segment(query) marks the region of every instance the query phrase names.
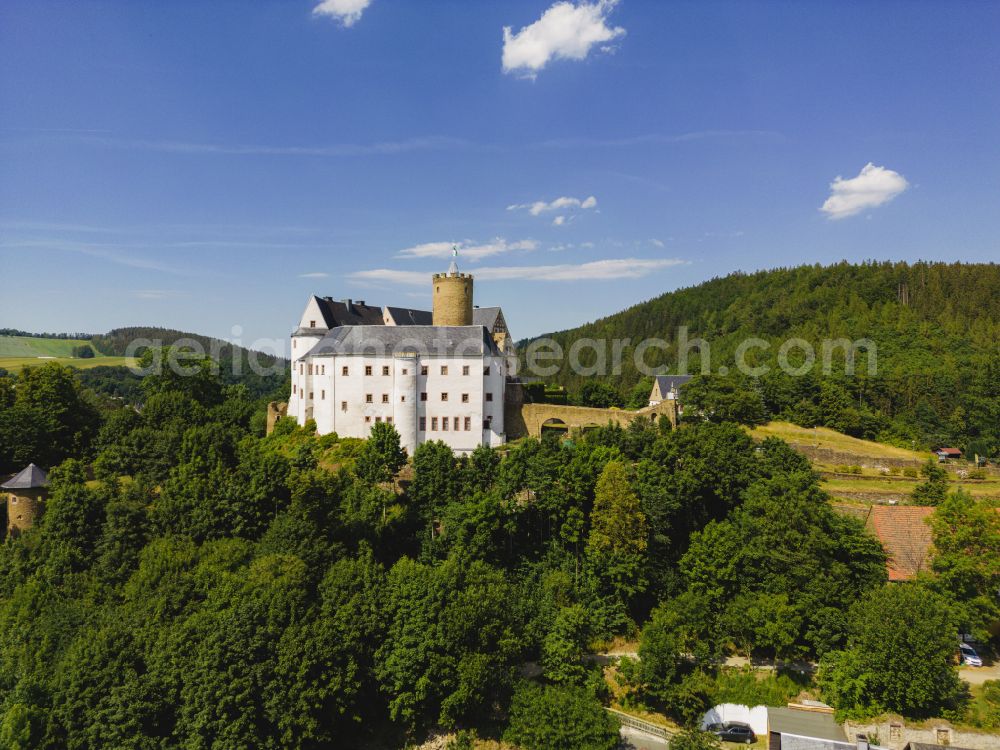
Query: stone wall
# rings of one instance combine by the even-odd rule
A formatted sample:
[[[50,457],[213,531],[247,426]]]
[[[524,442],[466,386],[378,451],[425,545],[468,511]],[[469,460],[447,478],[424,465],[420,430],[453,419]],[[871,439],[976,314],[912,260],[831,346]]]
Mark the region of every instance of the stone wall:
[[[906,724],[904,719],[891,717],[880,721],[864,723],[845,722],[844,729],[850,742],[854,742],[858,734],[865,734],[873,743],[877,737],[878,744],[891,750],[903,750],[908,742],[926,743],[931,745],[954,746],[971,750],[997,750],[1000,746],[1000,735],[954,729],[947,721],[925,722],[920,726]]]
[[[789,443],[793,448],[815,462],[836,465],[854,465],[866,468],[893,467],[921,467],[926,460],[896,457],[876,457],[860,456],[856,454],[838,451],[830,448],[817,447],[803,443]]]
[[[506,422],[508,440],[526,436],[540,437],[543,426],[549,421],[549,426],[565,427],[571,430],[592,426],[603,426],[611,422],[624,427],[639,419],[655,420],[661,415],[667,415],[672,425],[676,425],[676,401],[665,401],[660,404],[635,411],[574,406],[541,403],[509,404],[508,409],[511,418]]]
[[[283,417],[287,415],[288,405],[286,402],[275,402],[273,401],[268,404],[266,422],[266,434],[271,434],[274,428],[276,422],[279,417]]]

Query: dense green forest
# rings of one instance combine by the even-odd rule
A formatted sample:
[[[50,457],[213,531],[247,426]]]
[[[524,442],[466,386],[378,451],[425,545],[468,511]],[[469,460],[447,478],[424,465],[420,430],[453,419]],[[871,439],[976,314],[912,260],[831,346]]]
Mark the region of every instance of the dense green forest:
[[[835,512],[806,459],[775,438],[756,445],[737,424],[704,421],[672,430],[666,421],[596,429],[566,441],[552,435],[457,458],[443,442],[426,442],[407,457],[391,424],[376,424],[368,441],[341,439],[281,419],[272,435],[263,435],[265,397],[222,381],[209,362],[198,364],[196,376],[151,375],[141,380],[142,409],[95,397],[68,369],[52,363],[0,380],[0,451],[9,467],[33,460],[51,470],[50,496],[40,524],[0,546],[0,748],[254,748],[399,747],[438,726],[503,738],[525,750],[615,748],[617,728],[603,708],[609,689],[600,668],[583,654],[617,636],[638,639],[641,661],[624,661],[620,671],[634,704],[657,709],[687,726],[718,699],[759,694],[760,686],[719,668],[718,657],[733,653],[820,660],[819,688],[846,715],[968,716],[969,697],[952,663],[959,630],[983,637],[1000,614],[1000,516],[959,493],[946,498],[935,515],[936,569],[923,581],[887,587],[884,552],[858,521]],[[801,687],[785,676],[771,687],[787,698]],[[540,664],[541,677],[522,679],[525,664]]]
[[[603,340],[632,339],[623,350],[621,373],[604,376],[603,385],[571,371],[567,360],[551,381],[569,388],[577,403],[641,406],[652,384],[636,370],[634,347],[647,338],[665,339],[668,350],[648,349],[646,362],[677,372],[679,328],[686,325],[688,341],[701,338],[709,343],[711,374],[690,384],[685,399],[702,416],[755,423],[778,417],[806,426],[823,425],[857,436],[908,446],[957,445],[969,455],[1000,457],[1000,264],[880,263],[784,268],[748,274],[738,273],[663,295],[587,325],[549,335],[568,352],[573,342],[583,338]],[[844,375],[844,353],[835,351],[833,372],[824,375],[818,366],[800,378],[787,375],[775,365],[781,343],[794,337],[806,340],[820,357],[822,341],[841,338],[868,339],[877,345],[877,373],[868,374],[866,352],[860,351],[854,375]],[[770,367],[770,371],[755,377],[738,373],[734,365],[737,346],[752,336],[769,343],[768,350],[750,349],[747,364]],[[701,355],[691,347],[687,372],[701,375]],[[579,357],[585,365],[595,362],[594,353],[584,349]],[[791,365],[802,364],[792,353]]]

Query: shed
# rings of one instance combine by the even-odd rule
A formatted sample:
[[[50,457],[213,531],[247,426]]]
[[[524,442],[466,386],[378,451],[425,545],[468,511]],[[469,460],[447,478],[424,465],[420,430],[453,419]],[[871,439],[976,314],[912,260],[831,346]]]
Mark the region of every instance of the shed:
[[[831,708],[805,707],[795,708],[789,707],[768,708],[768,750],[843,750],[848,744],[847,738],[841,726],[835,721]]]

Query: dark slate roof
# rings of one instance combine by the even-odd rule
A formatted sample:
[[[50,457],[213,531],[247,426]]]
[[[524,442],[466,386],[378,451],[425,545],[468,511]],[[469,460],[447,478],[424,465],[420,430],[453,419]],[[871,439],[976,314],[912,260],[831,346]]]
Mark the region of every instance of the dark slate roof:
[[[680,386],[686,383],[691,379],[692,375],[663,375],[659,376],[654,376],[659,387],[660,393],[664,395],[675,388],[679,390]]]
[[[473,323],[476,325],[482,325],[492,332],[496,323],[497,319],[500,315],[501,311],[501,307],[486,307],[484,308],[478,307],[473,309]]]
[[[465,326],[415,326],[343,326],[332,329],[309,353],[305,358],[328,355],[365,355],[372,356],[414,350],[424,356],[501,356],[490,334],[481,325]]]
[[[431,311],[420,310],[405,308],[386,306],[389,313],[396,325],[418,325],[427,326],[432,325],[433,316]]]
[[[333,328],[339,326],[370,325],[383,325],[382,307],[368,305],[361,301],[344,300],[340,301],[327,297],[315,297],[327,328]]]
[[[26,489],[44,487],[48,486],[49,483],[46,472],[31,462],[25,469],[9,480],[0,486],[0,488],[7,489]]]

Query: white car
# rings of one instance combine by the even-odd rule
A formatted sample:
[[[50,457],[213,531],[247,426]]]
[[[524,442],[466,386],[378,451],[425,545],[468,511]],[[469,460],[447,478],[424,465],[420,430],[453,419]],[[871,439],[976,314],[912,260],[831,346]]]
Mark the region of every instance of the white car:
[[[959,646],[960,658],[961,664],[965,666],[979,667],[983,667],[983,662],[974,649],[969,645],[962,642]]]

